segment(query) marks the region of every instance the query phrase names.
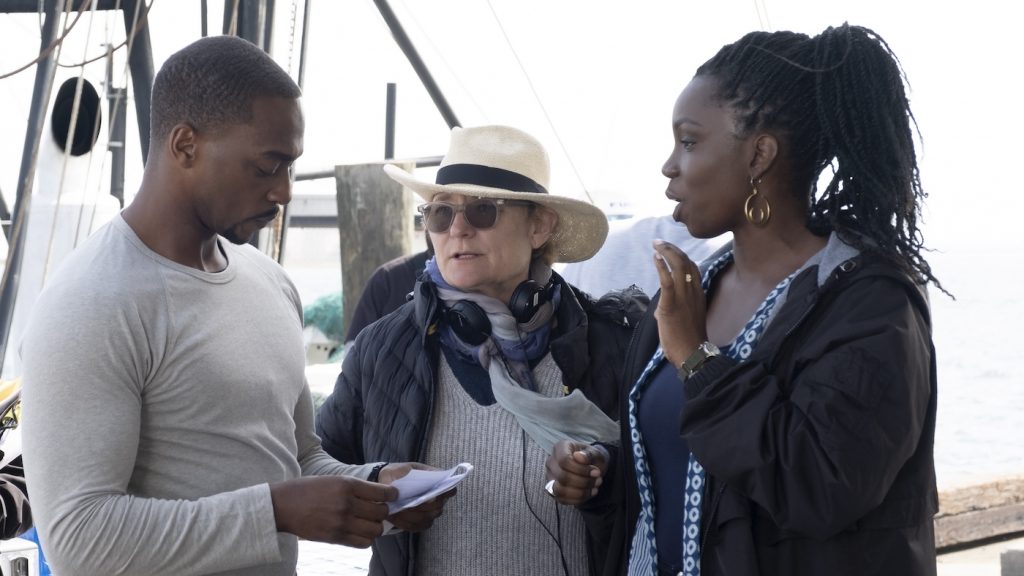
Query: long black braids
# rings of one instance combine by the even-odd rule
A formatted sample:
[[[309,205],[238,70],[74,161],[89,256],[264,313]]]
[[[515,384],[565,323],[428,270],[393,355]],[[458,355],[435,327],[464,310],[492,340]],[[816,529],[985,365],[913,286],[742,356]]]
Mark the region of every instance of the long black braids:
[[[826,30],[814,38],[794,32],[752,32],[721,50],[698,69],[696,74],[716,81],[718,99],[736,110],[738,138],[755,131],[772,130],[788,145],[802,200],[807,203],[807,228],[820,236],[835,230],[847,242],[861,250],[880,253],[923,284],[929,282],[944,291],[921,252],[925,251],[918,223],[924,194],[920,181],[912,130],[917,127],[904,90],[905,76],[899,62],[886,42],[870,29],[846,24]],[[828,167],[833,176],[819,195],[817,185],[821,174]]]

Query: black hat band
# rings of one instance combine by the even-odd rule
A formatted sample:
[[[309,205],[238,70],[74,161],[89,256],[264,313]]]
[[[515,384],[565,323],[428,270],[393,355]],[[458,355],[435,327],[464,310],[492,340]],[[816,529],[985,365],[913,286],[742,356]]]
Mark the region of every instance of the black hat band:
[[[461,184],[476,185],[519,192],[548,194],[546,188],[532,179],[521,174],[499,168],[473,164],[452,164],[440,168],[436,173],[435,183],[440,185]]]

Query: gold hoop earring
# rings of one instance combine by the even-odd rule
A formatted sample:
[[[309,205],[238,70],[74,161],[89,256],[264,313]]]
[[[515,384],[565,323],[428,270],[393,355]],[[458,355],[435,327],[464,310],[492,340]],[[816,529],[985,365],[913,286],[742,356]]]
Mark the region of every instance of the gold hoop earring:
[[[753,190],[747,198],[744,205],[744,211],[747,221],[756,226],[762,227],[766,225],[770,219],[771,213],[770,204],[766,197],[760,194],[757,186],[760,182],[760,179],[750,178],[750,184]],[[763,203],[765,208],[756,207],[753,205],[759,197]]]

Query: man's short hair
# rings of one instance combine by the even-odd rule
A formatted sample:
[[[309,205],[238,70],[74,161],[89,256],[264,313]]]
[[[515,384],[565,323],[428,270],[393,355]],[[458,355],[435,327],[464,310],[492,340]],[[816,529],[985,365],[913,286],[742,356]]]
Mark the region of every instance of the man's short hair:
[[[151,138],[154,143],[166,139],[174,125],[186,122],[199,132],[225,125],[246,123],[252,119],[252,100],[262,97],[298,98],[302,91],[291,78],[269,55],[253,44],[241,38],[230,36],[214,36],[201,39],[185,47],[168,58],[155,78],[152,95],[151,122]]]

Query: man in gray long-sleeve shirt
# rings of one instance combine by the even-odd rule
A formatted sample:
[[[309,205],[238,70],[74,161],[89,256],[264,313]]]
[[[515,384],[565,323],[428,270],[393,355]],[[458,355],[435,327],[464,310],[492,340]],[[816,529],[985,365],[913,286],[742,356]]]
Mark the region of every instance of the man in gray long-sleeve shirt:
[[[313,406],[305,379],[300,303],[297,292],[280,267],[245,241],[274,218],[291,196],[290,166],[303,150],[303,124],[298,87],[264,52],[239,38],[217,37],[200,40],[172,56],[157,76],[153,90],[152,140],[143,182],[131,205],[77,249],[41,293],[23,344],[24,463],[36,521],[47,558],[57,574],[232,574],[292,576],[296,567],[297,537],[365,547],[381,532],[384,519],[409,530],[424,529],[441,512],[441,500],[387,518],[386,502],[396,499],[397,490],[384,484],[408,471],[410,464],[346,466],[325,455],[313,430]]]

